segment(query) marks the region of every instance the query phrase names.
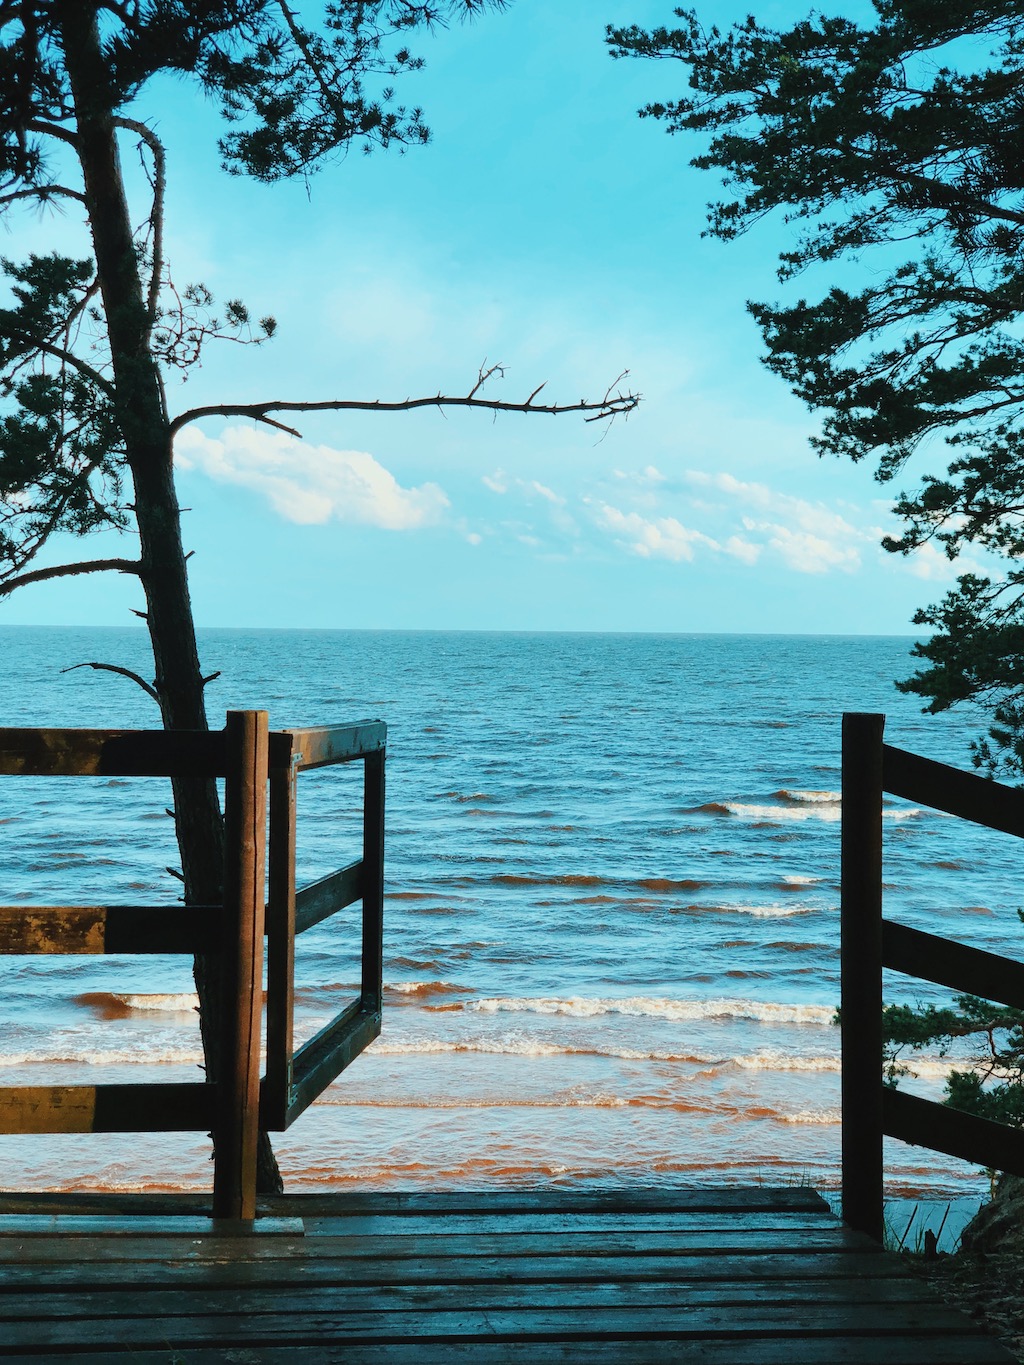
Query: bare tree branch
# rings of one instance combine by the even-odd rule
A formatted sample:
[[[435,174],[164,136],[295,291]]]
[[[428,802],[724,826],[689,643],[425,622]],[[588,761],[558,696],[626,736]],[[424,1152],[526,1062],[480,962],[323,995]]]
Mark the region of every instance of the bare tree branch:
[[[267,414],[281,412],[309,412],[350,410],[394,412],[430,407],[441,409],[453,407],[475,408],[493,411],[556,415],[573,412],[588,414],[587,421],[610,419],[633,411],[640,402],[640,394],[619,391],[618,386],[629,371],[613,382],[599,401],[582,400],[567,404],[538,404],[533,401],[543,384],[524,403],[475,397],[481,382],[480,378],[468,395],[462,396],[437,395],[389,402],[380,400],[352,400],[298,401],[270,400],[260,403],[211,405],[195,408],[182,413],[171,422],[171,434],[176,434],[182,427],[207,416],[246,417],[263,422],[271,422]],[[494,365],[488,373],[501,372],[500,367]],[[298,432],[288,428],[282,428],[297,436]]]
[[[110,570],[141,576],[143,568],[141,562],[113,558],[107,559],[81,562],[34,570],[27,573],[0,580],[0,597],[6,596],[15,590],[30,583],[56,578]]]
[[[153,175],[152,179],[153,199],[149,221],[152,229],[152,260],[147,302],[148,312],[153,319],[156,315],[163,270],[163,242],[164,202],[166,182],[166,155],[163,145],[152,130],[142,122],[119,115],[114,121],[116,125],[138,135],[150,150],[153,158]]]
[[[133,671],[121,666],[92,661],[87,661],[59,670],[64,674],[80,668],[88,668],[100,671],[106,671],[123,676],[135,682],[159,705],[160,699],[155,687],[146,681],[139,675]]]
[[[262,416],[255,419],[271,427],[282,431],[298,439],[302,439],[302,433],[297,429],[267,416]]]
[[[478,371],[477,381],[468,394],[468,398],[474,398],[479,391],[493,375],[497,374],[499,378],[504,378],[505,368],[499,364],[495,364],[488,367],[485,359]],[[530,402],[539,390],[538,387],[526,402]]]
[[[611,418],[623,413],[627,415],[637,407],[640,401],[640,395],[629,393],[623,396],[618,387],[629,374],[629,370],[624,370],[608,387],[599,403],[591,404],[587,406],[596,409],[585,421],[589,422]],[[550,411],[550,409],[539,409],[543,411]],[[582,399],[580,407],[584,407]]]

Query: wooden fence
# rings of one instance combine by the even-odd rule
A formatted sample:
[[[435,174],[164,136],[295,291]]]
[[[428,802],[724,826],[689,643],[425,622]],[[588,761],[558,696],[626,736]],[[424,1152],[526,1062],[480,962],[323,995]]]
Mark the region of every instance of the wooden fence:
[[[212,733],[62,729],[0,729],[0,775],[205,777],[225,779],[225,856],[223,905],[0,906],[0,954],[204,953],[220,955],[222,1075],[217,1082],[0,1087],[0,1134],[210,1130],[215,1142],[213,1217],[248,1222],[254,1218],[257,1128],[283,1131],[381,1030],[385,725],[380,721],[269,733],[266,711],[229,711],[224,731]],[[296,788],[300,772],[354,760],[364,763],[362,858],[299,890],[295,882]],[[293,1041],[295,936],[358,900],[362,900],[362,968],[360,993],[317,1035],[295,1051]],[[264,933],[267,939],[266,1074],[260,1077]]]
[[[882,918],[882,805],[884,792],[1024,839],[1024,792],[884,744],[884,715],[848,713],[843,716],[841,953],[842,1089],[842,1205],[844,1222],[881,1240],[883,1231],[883,1136],[889,1136],[991,1168],[1024,1176],[1024,1132],[883,1085],[882,973],[883,967],[1018,1009],[1024,1009],[1024,964]]]

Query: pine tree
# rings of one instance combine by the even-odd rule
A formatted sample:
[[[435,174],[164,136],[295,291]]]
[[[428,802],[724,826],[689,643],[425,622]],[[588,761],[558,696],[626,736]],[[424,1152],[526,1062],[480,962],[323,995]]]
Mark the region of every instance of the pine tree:
[[[728,243],[773,213],[790,225],[791,238],[779,262],[779,278],[789,286],[803,273],[832,283],[797,302],[749,304],[765,338],[767,366],[823,417],[818,453],[874,462],[879,480],[890,482],[916,451],[947,464],[895,499],[904,530],[884,542],[889,550],[906,554],[932,541],[952,559],[973,546],[1004,559],[999,571],[961,575],[955,590],[914,617],[935,632],[915,650],[926,666],[900,685],[937,711],[969,698],[988,706],[993,724],[974,749],[978,765],[1024,775],[1024,572],[1016,564],[1024,549],[1024,25],[1017,0],[874,0],[875,23],[866,25],[817,13],[781,32],[747,18],[726,32],[702,26],[697,12],[678,9],[676,28],[608,28],[612,54],[682,63],[690,93],[646,106],[640,114],[663,122],[669,132],[701,135],[704,144],[691,164],[723,174],[728,195],[710,207],[708,233]]]

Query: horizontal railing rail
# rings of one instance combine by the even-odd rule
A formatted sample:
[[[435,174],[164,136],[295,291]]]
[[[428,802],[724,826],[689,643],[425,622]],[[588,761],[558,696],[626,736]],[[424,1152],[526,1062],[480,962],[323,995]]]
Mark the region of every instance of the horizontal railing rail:
[[[67,776],[200,776],[225,777],[229,770],[228,732],[92,729],[30,729],[0,728],[0,775]]]
[[[218,952],[222,945],[221,906],[174,907],[145,905],[77,906],[38,906],[0,905],[0,954],[13,955],[189,954]]]
[[[209,906],[154,905],[0,906],[0,955],[217,954],[221,962],[223,1014],[218,1026],[225,1063],[218,1082],[0,1086],[0,1133],[212,1131],[215,1139],[214,1216],[250,1221],[255,1214],[255,1145],[257,1128],[285,1129],[381,1030],[382,983],[385,725],[378,721],[267,733],[266,712],[233,712],[222,733],[25,728],[0,730],[0,776],[201,776],[225,779],[225,901]],[[362,857],[297,891],[295,883],[296,780],[302,771],[351,761],[364,764]],[[293,1044],[295,938],[356,901],[362,901],[361,989],[318,1034],[295,1051]],[[260,1078],[263,946],[267,934],[267,1067]],[[269,841],[265,801],[269,788]],[[266,905],[264,874],[268,854]]]
[[[881,1240],[883,1232],[883,1138],[887,1136],[998,1170],[1024,1176],[1024,1131],[883,1085],[883,969],[892,970],[1017,1009],[1024,1009],[1024,963],[883,918],[882,804],[885,793],[1024,839],[1024,792],[883,743],[884,715],[849,713],[843,719],[841,957],[842,985],[842,1208],[845,1222]]]

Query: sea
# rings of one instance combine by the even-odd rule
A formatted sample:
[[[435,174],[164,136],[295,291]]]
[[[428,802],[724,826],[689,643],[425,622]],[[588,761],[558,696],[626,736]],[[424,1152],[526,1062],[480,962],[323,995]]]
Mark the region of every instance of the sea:
[[[229,708],[267,708],[272,729],[380,718],[389,726],[383,1034],[275,1144],[289,1190],[810,1183],[834,1191],[840,1176],[839,979],[840,726],[844,709],[885,712],[887,741],[966,768],[984,717],[960,710],[932,718],[893,684],[914,670],[909,637],[204,630],[200,638],[212,724]],[[194,987],[184,958],[0,957],[0,1085],[195,1080],[201,1060]],[[164,779],[0,778],[0,870],[5,904],[177,903],[176,853]],[[1014,840],[894,799],[884,809],[886,912],[893,918],[994,951],[1020,955],[1021,851]],[[7,726],[155,726],[155,707],[139,687],[119,675],[76,666],[100,661],[153,675],[142,629],[0,628],[0,723]],[[205,1135],[0,1136],[0,1186],[11,1189],[164,1191],[209,1188],[212,1167]],[[299,882],[311,880],[359,855],[359,774],[347,767],[300,778]],[[298,947],[296,1036],[309,1037],[354,994],[358,973],[357,906],[302,936]],[[889,1194],[932,1200],[978,1195],[987,1183],[976,1167],[890,1141],[885,1145]],[[938,1099],[949,1070],[965,1058],[930,1050],[914,1060],[913,1090]],[[889,1001],[942,1001],[939,989],[893,975],[885,984]]]

